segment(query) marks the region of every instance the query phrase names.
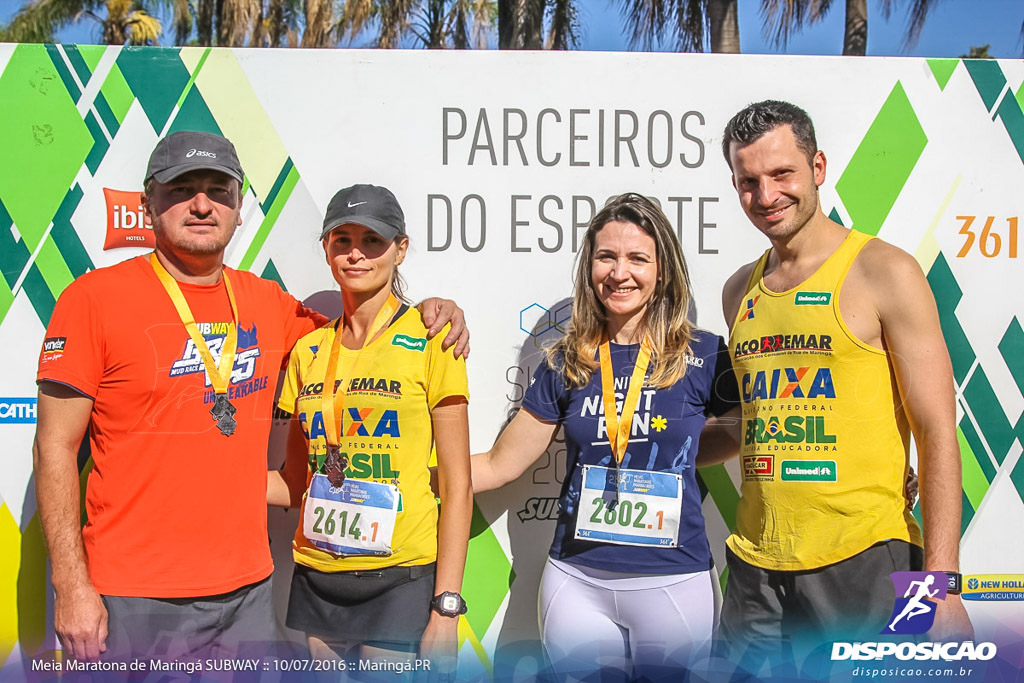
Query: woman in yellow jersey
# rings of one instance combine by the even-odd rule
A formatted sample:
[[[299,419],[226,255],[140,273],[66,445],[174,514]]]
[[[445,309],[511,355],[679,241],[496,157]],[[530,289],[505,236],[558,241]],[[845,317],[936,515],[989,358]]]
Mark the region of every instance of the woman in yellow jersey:
[[[302,509],[302,518],[293,541],[295,565],[286,625],[306,632],[313,657],[357,657],[400,668],[419,653],[432,659],[432,669],[454,665],[458,616],[466,610],[461,591],[472,508],[467,423],[468,390],[464,361],[442,351],[440,334],[429,341],[419,313],[405,304],[398,267],[406,257],[408,243],[403,212],[390,190],[370,185],[357,185],[339,191],[329,204],[320,239],[344,302],[344,316],[299,340],[293,351],[278,406],[293,415],[286,464],[281,472],[269,472],[268,503]],[[436,445],[440,513],[430,489],[428,466],[432,444]]]
[[[566,465],[554,538],[540,583],[539,616],[542,642],[558,680],[591,679],[600,669],[612,679],[680,676],[707,655],[716,621],[712,566],[695,469],[698,446],[735,454],[737,445],[728,427],[713,435],[704,426],[738,406],[737,386],[723,338],[691,325],[689,278],[679,242],[662,210],[641,195],[627,194],[612,199],[591,221],[580,253],[570,327],[534,374],[519,411],[489,452],[472,457],[474,490],[487,491],[515,479],[546,450],[560,424],[564,428]]]

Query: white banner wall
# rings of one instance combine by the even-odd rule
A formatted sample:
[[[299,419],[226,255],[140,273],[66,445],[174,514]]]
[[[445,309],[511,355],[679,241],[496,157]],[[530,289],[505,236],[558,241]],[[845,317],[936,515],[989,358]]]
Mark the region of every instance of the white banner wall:
[[[0,546],[0,660],[13,673],[56,646],[31,470],[36,360],[55,297],[76,275],[143,253],[148,238],[135,202],[150,151],[160,137],[181,128],[218,131],[234,142],[247,175],[241,228],[228,250],[227,263],[278,280],[294,295],[336,314],[340,302],[317,238],[325,206],[337,188],[366,181],[393,189],[405,210],[412,246],[402,270],[414,299],[436,295],[455,299],[464,309],[472,331],[470,420],[473,451],[487,449],[518,402],[544,344],[558,337],[568,319],[575,253],[589,219],[609,196],[632,190],[657,199],[679,234],[691,270],[699,326],[725,334],[720,299],[724,279],[769,246],[741,212],[721,150],[721,131],[732,114],[753,100],[789,99],[810,112],[829,165],[820,196],[824,211],[842,224],[879,236],[916,255],[936,295],[957,381],[957,420],[964,465],[962,563],[964,574],[1024,574],[1024,548],[1012,530],[1024,521],[1024,419],[1024,306],[1018,238],[1024,170],[1024,62],[655,54],[157,49],[75,46],[0,45],[0,123],[7,161],[0,173],[0,346],[7,357],[0,379]],[[534,664],[517,656],[536,644],[536,584],[552,533],[565,450],[558,441],[517,483],[478,498],[464,593],[471,608],[461,624],[460,677],[527,675]],[[724,539],[734,521],[739,471],[734,464],[702,471],[709,536],[719,571],[724,567]],[[979,636],[1018,653],[1024,637],[1021,602],[967,602]],[[294,514],[270,511],[280,599],[287,590]],[[281,462],[279,435],[269,461]]]

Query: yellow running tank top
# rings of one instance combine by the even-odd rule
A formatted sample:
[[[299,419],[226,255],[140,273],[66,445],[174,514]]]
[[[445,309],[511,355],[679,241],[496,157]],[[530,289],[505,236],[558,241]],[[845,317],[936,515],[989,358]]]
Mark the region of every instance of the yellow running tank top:
[[[905,506],[903,492],[908,466],[909,430],[897,406],[898,394],[890,373],[888,354],[854,337],[839,314],[839,294],[854,259],[871,237],[853,230],[837,250],[805,282],[783,293],[767,290],[762,278],[770,250],[765,252],[753,270],[730,335],[730,348],[742,398],[741,471],[742,481],[735,533],[727,539],[727,545],[739,558],[760,568],[779,570],[809,570],[844,560],[880,541],[899,539],[922,545],[920,527]]]

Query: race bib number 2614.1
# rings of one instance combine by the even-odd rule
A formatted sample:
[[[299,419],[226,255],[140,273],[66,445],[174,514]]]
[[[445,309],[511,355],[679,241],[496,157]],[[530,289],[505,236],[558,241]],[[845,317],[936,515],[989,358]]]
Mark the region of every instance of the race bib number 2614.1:
[[[315,474],[312,478],[303,513],[303,533],[314,546],[336,555],[392,555],[392,539],[396,520],[400,494],[396,486],[377,482],[346,479],[342,487],[333,488],[325,475]]]

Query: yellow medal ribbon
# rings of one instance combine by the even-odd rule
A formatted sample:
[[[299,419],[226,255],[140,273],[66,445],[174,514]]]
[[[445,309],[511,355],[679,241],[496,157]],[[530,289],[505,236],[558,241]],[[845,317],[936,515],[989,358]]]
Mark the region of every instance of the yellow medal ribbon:
[[[232,320],[221,350],[219,366],[214,360],[211,352],[196,323],[186,300],[177,282],[162,265],[154,252],[150,254],[150,262],[156,274],[170,298],[180,318],[203,361],[207,374],[216,394],[226,396],[237,347],[237,336],[238,318],[237,307],[227,272],[221,272],[232,314]]]
[[[339,377],[337,373],[341,346],[342,330],[336,327],[328,361],[322,397],[322,412],[326,439],[328,447],[338,447],[341,422],[334,417],[340,412],[339,397],[342,404],[345,396],[344,386],[344,377]],[[385,328],[400,306],[400,303],[393,293],[388,298],[376,316],[367,332],[360,350],[373,340],[381,330]],[[335,392],[335,386],[342,387],[341,391]]]
[[[628,445],[633,418],[639,403],[641,390],[652,355],[652,346],[649,338],[646,334],[641,344],[622,409],[621,420],[617,413],[613,372],[609,341],[606,337],[599,347],[602,394],[606,426],[611,449],[617,466],[622,462]]]

